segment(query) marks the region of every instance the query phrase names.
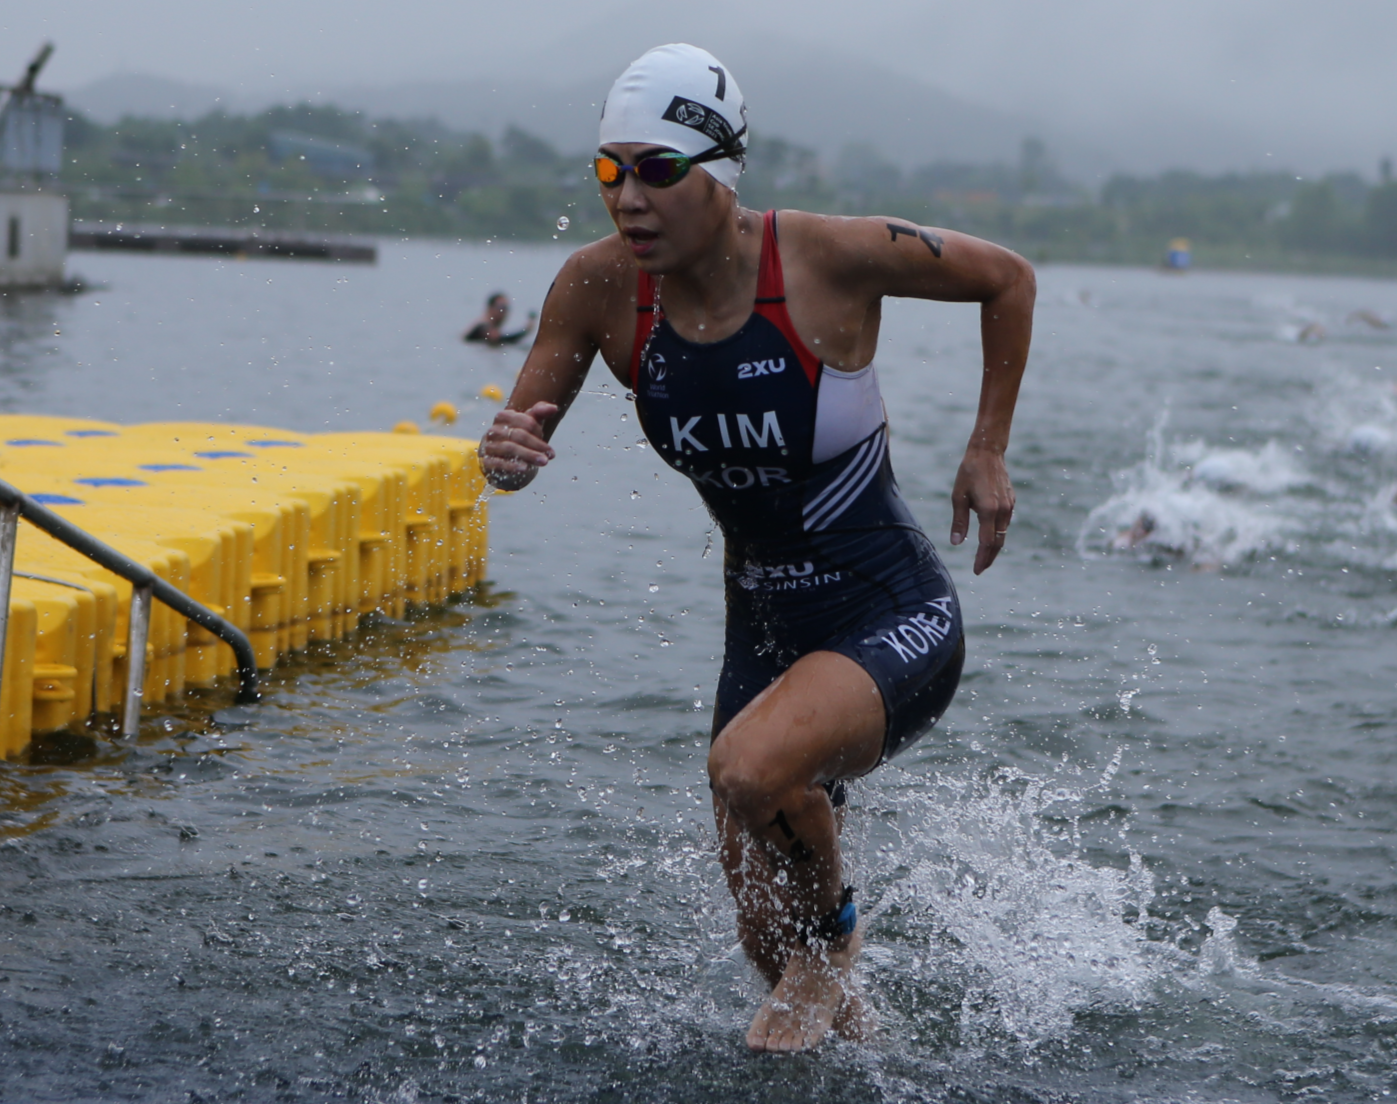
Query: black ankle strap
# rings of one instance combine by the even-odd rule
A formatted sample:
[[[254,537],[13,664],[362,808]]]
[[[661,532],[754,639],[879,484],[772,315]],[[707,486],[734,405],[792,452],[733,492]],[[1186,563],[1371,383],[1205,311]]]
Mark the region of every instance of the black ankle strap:
[[[819,944],[826,945],[839,943],[854,932],[857,925],[857,908],[853,901],[855,890],[854,886],[845,886],[840,904],[836,908],[814,920],[798,921],[795,926],[797,937],[807,945]]]

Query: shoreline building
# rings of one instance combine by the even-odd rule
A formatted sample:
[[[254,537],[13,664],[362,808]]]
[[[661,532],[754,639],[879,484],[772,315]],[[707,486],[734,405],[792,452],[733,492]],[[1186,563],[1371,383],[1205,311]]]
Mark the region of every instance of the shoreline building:
[[[69,225],[68,199],[57,190],[57,179],[62,164],[64,115],[61,97],[34,91],[38,75],[53,50],[52,44],[46,44],[28,67],[22,81],[10,88],[0,87],[0,291],[62,287]]]

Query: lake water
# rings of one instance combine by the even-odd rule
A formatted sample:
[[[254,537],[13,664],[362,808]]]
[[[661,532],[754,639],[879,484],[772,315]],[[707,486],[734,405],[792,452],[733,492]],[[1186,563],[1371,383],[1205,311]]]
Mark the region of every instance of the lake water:
[[[979,371],[977,311],[965,306],[890,302],[878,359],[902,487],[956,575],[969,626],[967,676],[942,726],[895,764],[854,787],[846,844],[871,930],[863,968],[882,1026],[877,1042],[785,1058],[748,1055],[741,1038],[761,990],[735,949],[734,914],[715,861],[704,764],[721,629],[720,542],[692,490],[642,445],[632,406],[600,366],[556,439],[559,456],[529,491],[492,504],[491,587],[481,600],[379,626],[277,671],[261,706],[229,714],[225,692],[147,717],[138,743],[50,739],[0,773],[0,1099],[197,1101],[1350,1101],[1387,1099],[1397,1083],[1397,333],[1349,317],[1358,309],[1397,321],[1397,284],[1363,280],[1051,267],[1041,270],[1037,333],[1010,454],[1020,502],[1008,549],[985,577],[970,575],[970,546],[949,550],[947,491],[972,420]],[[384,243],[378,267],[75,254],[69,268],[104,287],[78,296],[0,299],[0,408],[126,420],[227,419],[296,428],[386,428],[451,398],[472,437],[496,408],[473,397],[486,382],[508,386],[524,354],[467,348],[457,336],[496,287],[537,308],[565,249]]]

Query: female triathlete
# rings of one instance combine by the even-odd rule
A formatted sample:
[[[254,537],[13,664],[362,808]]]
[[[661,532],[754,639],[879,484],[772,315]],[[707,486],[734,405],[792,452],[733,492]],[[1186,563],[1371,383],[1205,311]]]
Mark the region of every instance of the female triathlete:
[[[864,774],[920,737],[947,708],[965,656],[959,607],[949,575],[899,495],[888,457],[886,418],[873,363],[885,295],[980,303],[984,365],[978,414],[952,492],[951,544],[965,540],[972,510],[979,517],[978,575],[1001,551],[1015,504],[1003,457],[1030,339],[1035,283],[1031,267],[1017,255],[981,240],[892,218],[838,218],[793,211],[758,213],[739,206],[735,189],[745,153],[746,111],[735,79],[713,56],[690,45],[669,45],[647,52],[618,79],[604,107],[596,169],[602,198],[618,232],[571,255],[548,295],[535,341],[508,404],[484,436],[479,453],[492,485],[522,488],[555,456],[548,442],[598,354],[633,395],[646,436],[668,464],[691,478],[724,533],[728,626],[708,763],[723,864],[736,902],[742,946],[773,989],[747,1034],[753,1049],[790,1050],[813,1046],[831,1027],[855,1035],[864,1017],[850,974],[860,937],[852,888],[844,884],[838,838],[840,780]]]

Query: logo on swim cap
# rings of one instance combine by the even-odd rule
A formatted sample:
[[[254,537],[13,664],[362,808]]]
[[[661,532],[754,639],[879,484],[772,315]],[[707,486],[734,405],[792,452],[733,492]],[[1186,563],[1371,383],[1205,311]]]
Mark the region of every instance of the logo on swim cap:
[[[708,115],[707,110],[700,105],[693,102],[676,98],[671,106],[674,121],[678,121],[684,125],[702,129]]]
[[[674,122],[701,132],[717,145],[726,146],[734,144],[735,136],[732,127],[722,115],[695,101],[679,96],[675,96],[661,118],[666,121]]]

